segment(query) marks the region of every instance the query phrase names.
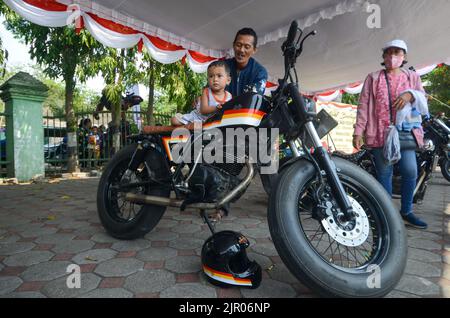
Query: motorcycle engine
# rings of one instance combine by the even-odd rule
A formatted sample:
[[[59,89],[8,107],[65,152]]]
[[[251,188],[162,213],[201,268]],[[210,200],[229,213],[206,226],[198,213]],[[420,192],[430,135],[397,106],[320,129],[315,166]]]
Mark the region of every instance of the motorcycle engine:
[[[206,164],[198,164],[188,182],[190,192],[189,193],[184,201],[183,207],[185,205],[200,202],[206,202],[210,203],[219,201],[233,189],[237,187],[241,181],[238,176],[236,176],[218,167]]]

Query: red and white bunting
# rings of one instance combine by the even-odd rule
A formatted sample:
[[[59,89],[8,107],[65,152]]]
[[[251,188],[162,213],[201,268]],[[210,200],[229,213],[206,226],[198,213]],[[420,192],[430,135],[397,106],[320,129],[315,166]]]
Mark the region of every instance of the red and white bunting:
[[[205,55],[165,41],[157,37],[146,34],[120,24],[100,17],[90,12],[83,12],[78,5],[65,5],[54,0],[3,0],[7,5],[25,19],[41,26],[54,27],[61,27],[75,24],[76,29],[84,27],[88,30],[95,39],[106,46],[116,48],[130,48],[138,45],[139,49],[144,45],[154,59],[164,64],[174,63],[185,58],[188,64],[194,72],[199,73],[205,72],[209,64],[218,58]]]

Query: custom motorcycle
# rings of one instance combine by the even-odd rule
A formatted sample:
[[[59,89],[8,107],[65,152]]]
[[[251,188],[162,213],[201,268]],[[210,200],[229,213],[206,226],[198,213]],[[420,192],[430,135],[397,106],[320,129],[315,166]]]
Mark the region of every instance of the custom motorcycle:
[[[202,217],[213,232],[213,226],[208,211],[230,210],[230,204],[242,196],[253,178],[264,165],[258,158],[251,158],[247,143],[241,157],[235,154],[243,149],[226,147],[230,140],[224,140],[224,149],[207,150],[214,138],[208,135],[231,128],[250,128],[270,140],[267,130],[277,129],[285,136],[294,156],[280,168],[280,177],[269,198],[268,219],[271,237],[283,262],[300,281],[321,295],[345,297],[374,297],[383,296],[393,289],[401,277],[406,264],[407,244],[403,222],[387,194],[371,175],[348,161],[338,158],[332,159],[323,147],[313,123],[317,115],[306,111],[304,101],[299,92],[295,62],[302,52],[304,43],[315,31],[304,36],[294,21],[282,48],[285,64],[285,77],[279,80],[279,86],[270,99],[250,91],[223,104],[222,109],[204,123],[200,132],[189,125],[182,128],[183,134],[174,133],[175,127],[145,126],[141,134],[132,137],[134,143],[120,150],[110,161],[103,173],[98,186],[97,204],[100,220],[109,234],[120,239],[134,239],[143,236],[156,226],[168,206],[199,210]],[[180,161],[174,155],[175,148],[182,143],[195,150],[195,144],[201,140],[199,153],[183,152],[190,155]],[[206,163],[201,156],[208,151],[222,157],[236,160],[232,162]],[[312,142],[312,151],[301,157],[297,144],[306,147],[305,140]]]

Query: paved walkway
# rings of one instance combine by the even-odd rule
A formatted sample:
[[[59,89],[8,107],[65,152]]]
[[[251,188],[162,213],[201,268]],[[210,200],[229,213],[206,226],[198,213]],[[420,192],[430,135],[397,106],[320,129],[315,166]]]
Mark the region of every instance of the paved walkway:
[[[267,198],[257,178],[251,186],[244,197],[233,206],[232,214],[217,228],[241,231],[250,238],[251,245],[249,257],[257,260],[263,268],[263,282],[257,290],[235,288],[219,289],[207,283],[200,271],[200,249],[209,232],[196,212],[181,213],[175,209],[169,209],[155,230],[142,239],[131,241],[119,241],[108,236],[99,222],[96,211],[96,187],[99,179],[82,179],[40,184],[0,186],[0,296],[7,297],[239,297],[315,297],[309,290],[295,279],[281,262],[270,238],[266,217]],[[409,257],[406,272],[396,289],[388,296],[395,297],[450,297],[450,185],[437,173],[426,196],[426,202],[416,210],[429,224],[428,231],[408,230],[409,241]],[[66,270],[69,264],[80,264],[81,272],[81,289],[68,289],[66,285],[67,275]]]

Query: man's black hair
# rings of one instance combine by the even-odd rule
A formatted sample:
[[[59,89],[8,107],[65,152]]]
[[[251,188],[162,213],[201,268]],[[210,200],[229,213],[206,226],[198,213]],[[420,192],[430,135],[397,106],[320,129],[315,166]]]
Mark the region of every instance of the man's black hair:
[[[223,67],[228,75],[229,76],[231,76],[231,71],[229,65],[223,60],[218,60],[209,64],[208,69],[208,70],[213,67]]]
[[[248,35],[253,36],[254,40],[253,45],[255,49],[257,46],[257,35],[255,31],[251,28],[247,27],[242,29],[241,29],[237,32],[233,43],[235,43],[239,35]]]

